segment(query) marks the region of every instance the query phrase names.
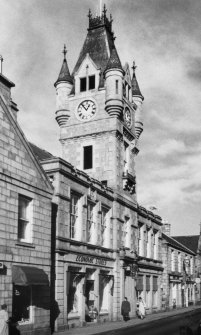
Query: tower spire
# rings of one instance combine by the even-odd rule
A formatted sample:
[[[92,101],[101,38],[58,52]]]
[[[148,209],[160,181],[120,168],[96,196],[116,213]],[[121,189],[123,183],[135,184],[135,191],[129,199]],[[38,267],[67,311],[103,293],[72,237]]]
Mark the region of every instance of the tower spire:
[[[66,49],[66,44],[64,44],[64,47],[62,52],[64,55],[63,63],[60,71],[59,76],[57,80],[54,85],[56,86],[59,82],[68,82],[72,84],[73,83],[73,79],[71,75],[70,74],[70,73],[67,62],[66,57],[67,50]]]
[[[133,61],[133,65],[132,67],[133,71],[132,84],[132,93],[133,97],[136,96],[138,96],[142,98],[143,101],[144,99],[144,97],[143,97],[138,84],[136,77],[135,71],[137,67],[135,63],[135,61]]]

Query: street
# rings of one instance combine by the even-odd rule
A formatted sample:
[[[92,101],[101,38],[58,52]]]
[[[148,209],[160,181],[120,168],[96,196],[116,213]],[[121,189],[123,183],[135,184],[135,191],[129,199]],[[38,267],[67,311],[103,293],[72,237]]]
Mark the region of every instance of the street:
[[[192,330],[194,335],[196,335],[196,330],[198,326],[199,321],[201,318],[201,309],[197,309],[197,310],[184,313],[177,315],[148,322],[144,322],[142,319],[142,324],[135,325],[129,326],[129,321],[125,327],[127,328],[121,329],[110,330],[105,332],[99,333],[99,335],[103,334],[106,335],[131,335],[135,334],[140,335],[180,335],[180,326],[189,326]],[[146,317],[149,318],[149,316]],[[181,333],[184,334],[186,333]]]

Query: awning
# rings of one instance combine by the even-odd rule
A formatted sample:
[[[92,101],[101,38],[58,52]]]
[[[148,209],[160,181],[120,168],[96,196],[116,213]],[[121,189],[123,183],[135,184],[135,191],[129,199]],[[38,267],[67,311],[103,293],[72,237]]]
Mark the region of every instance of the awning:
[[[14,284],[17,285],[25,286],[30,285],[49,285],[49,282],[47,274],[44,271],[44,270],[34,267],[28,266],[23,266],[13,265],[12,268],[12,279]]]

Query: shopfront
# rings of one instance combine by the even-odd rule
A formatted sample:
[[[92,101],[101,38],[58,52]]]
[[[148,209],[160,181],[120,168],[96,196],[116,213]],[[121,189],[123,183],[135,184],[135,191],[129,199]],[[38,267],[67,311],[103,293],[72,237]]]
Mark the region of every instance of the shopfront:
[[[87,322],[97,322],[98,320],[102,321],[111,320],[112,316],[113,292],[114,285],[113,266],[114,261],[108,258],[84,254],[72,254],[68,256],[68,262],[65,262],[65,277],[66,297],[64,303],[64,307],[66,311],[68,326],[72,326],[72,324],[81,325]]]
[[[41,332],[49,334],[50,332],[49,322],[50,312],[50,291],[49,280],[47,275],[43,269],[34,266],[14,265],[13,264],[12,268],[13,295],[12,296],[12,316],[19,324],[21,333],[33,333],[41,331]]]

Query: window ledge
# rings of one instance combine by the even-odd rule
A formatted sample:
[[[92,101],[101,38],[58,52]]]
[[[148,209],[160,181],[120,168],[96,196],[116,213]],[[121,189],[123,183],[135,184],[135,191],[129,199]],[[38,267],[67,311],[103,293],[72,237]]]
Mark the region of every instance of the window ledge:
[[[28,325],[32,324],[33,322],[29,320],[25,320],[27,321],[18,321],[19,326]]]
[[[68,320],[75,319],[80,319],[80,314],[79,316],[78,312],[70,312],[68,315]]]
[[[36,246],[32,243],[27,242],[17,241],[15,245],[17,246],[21,246],[34,249],[35,247]]]
[[[107,310],[104,310],[100,311],[99,315],[101,316],[106,315],[110,314],[109,313]]]

